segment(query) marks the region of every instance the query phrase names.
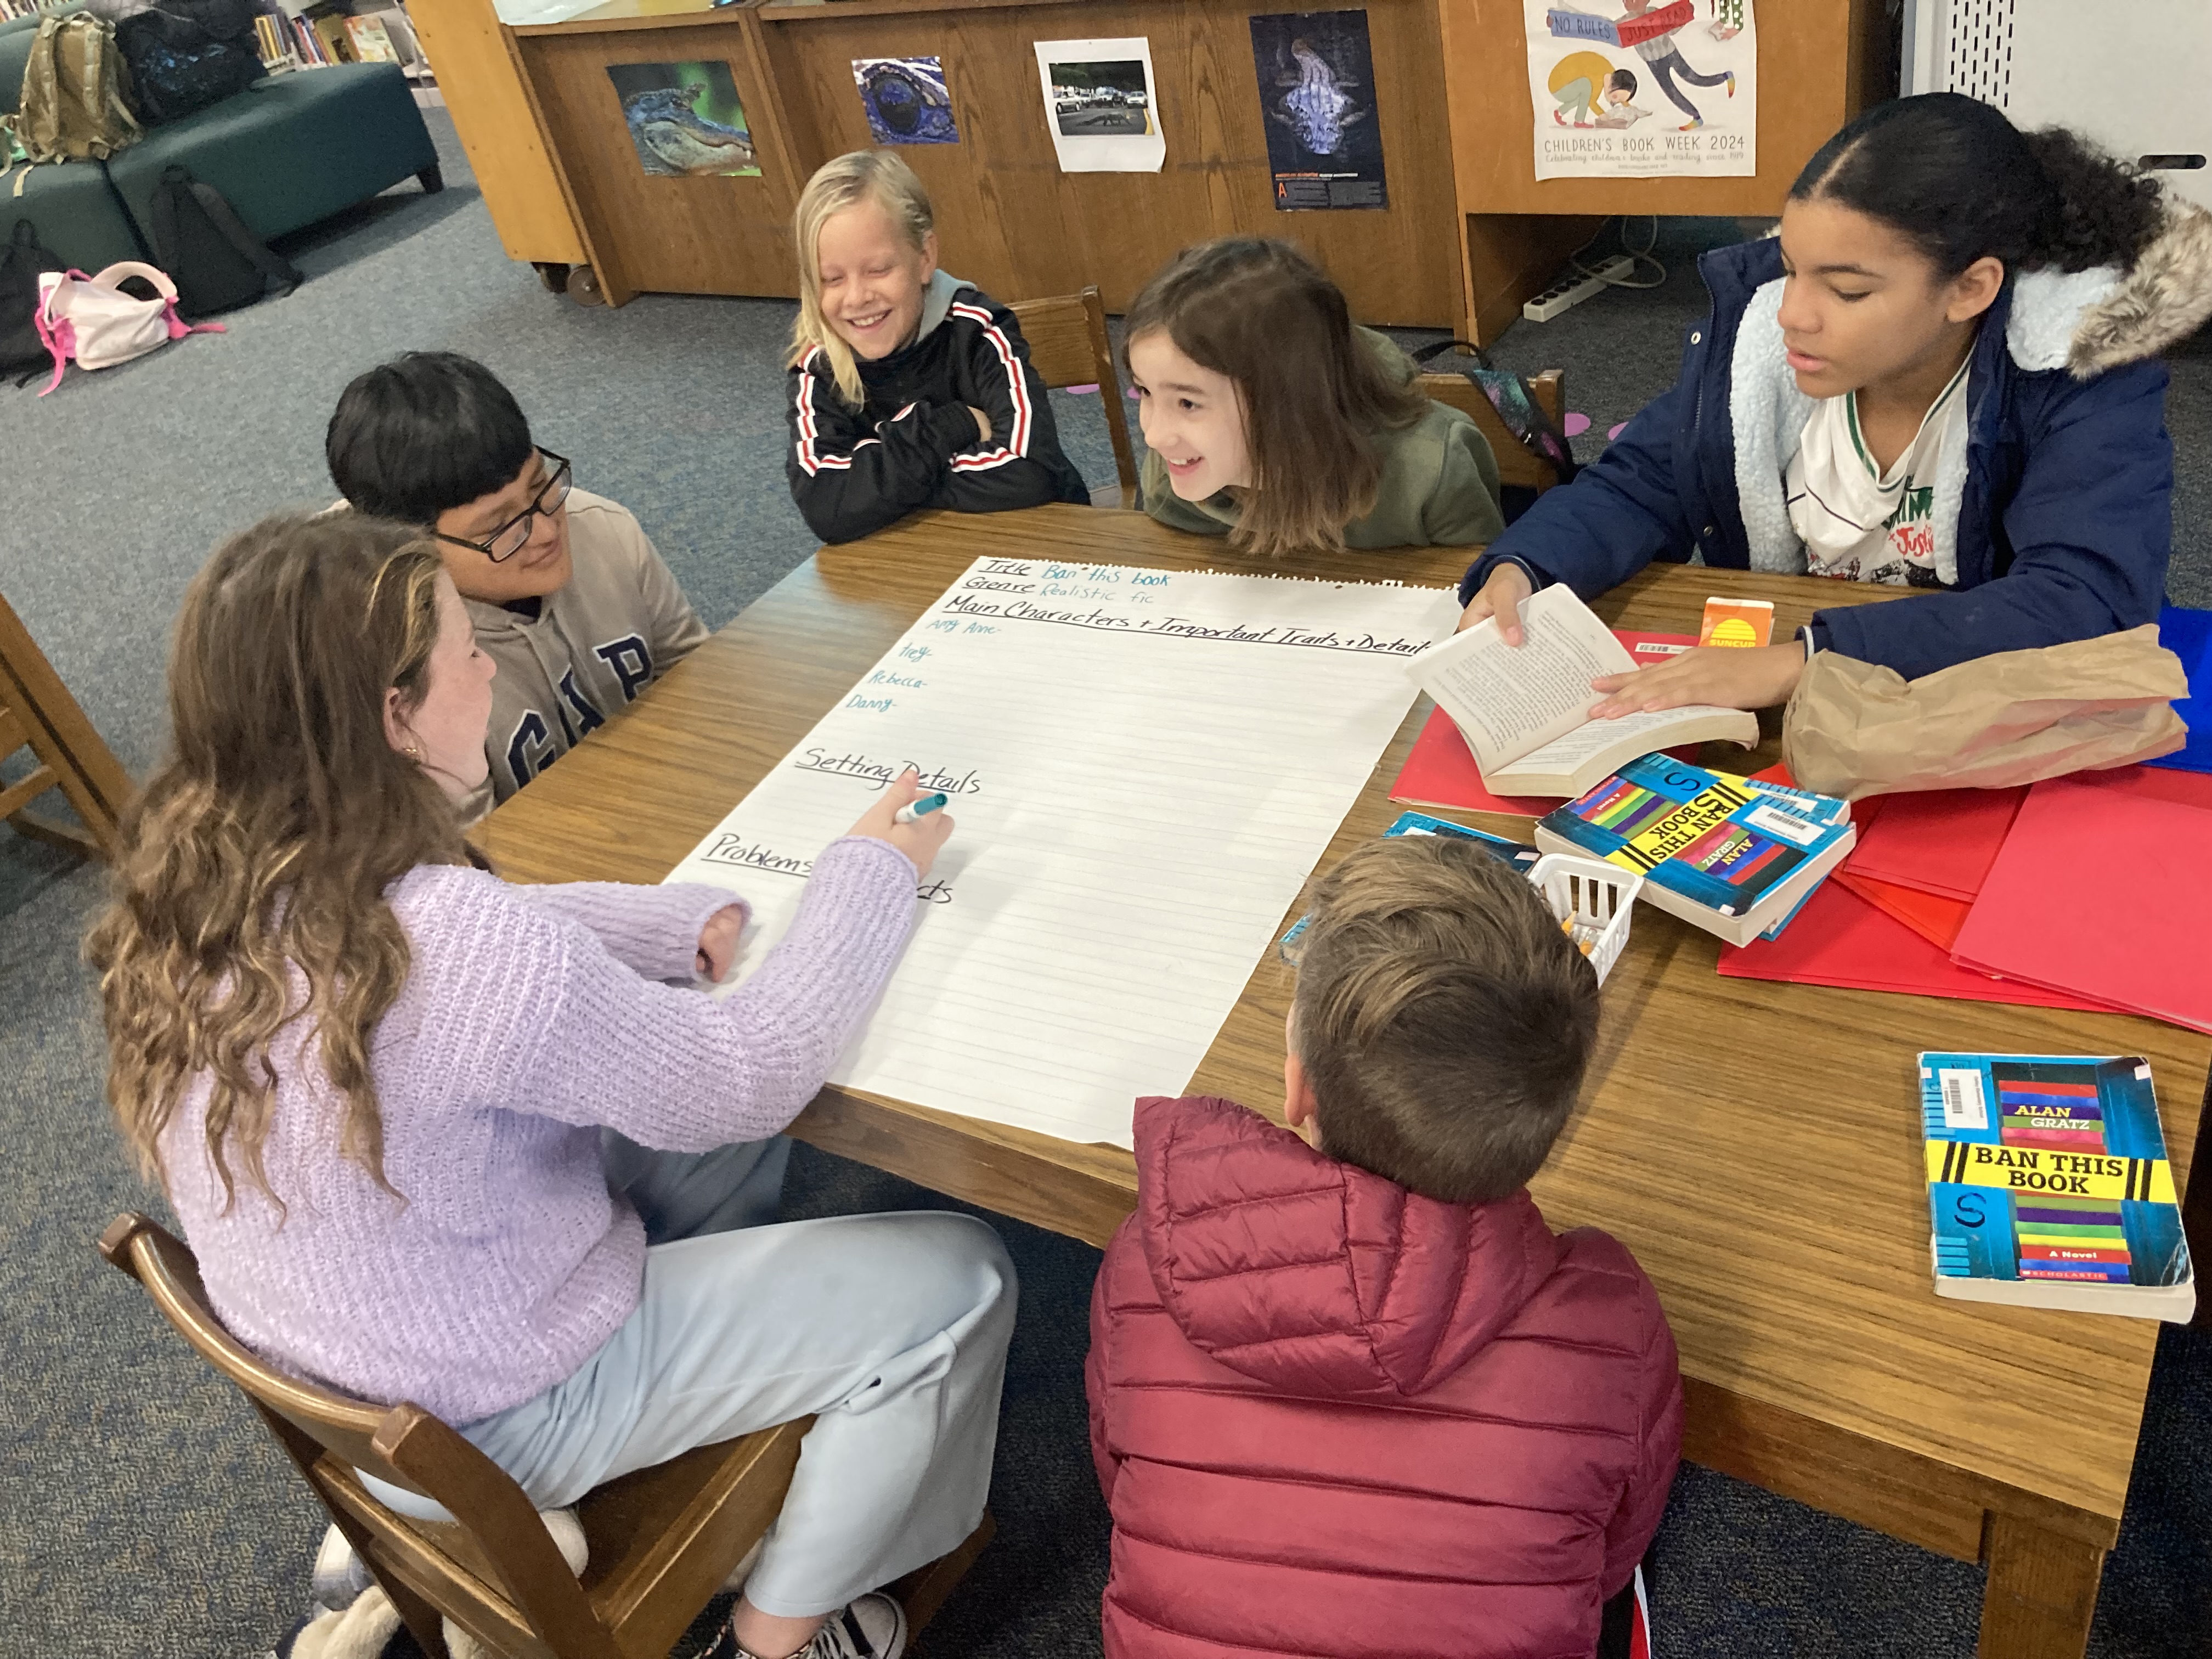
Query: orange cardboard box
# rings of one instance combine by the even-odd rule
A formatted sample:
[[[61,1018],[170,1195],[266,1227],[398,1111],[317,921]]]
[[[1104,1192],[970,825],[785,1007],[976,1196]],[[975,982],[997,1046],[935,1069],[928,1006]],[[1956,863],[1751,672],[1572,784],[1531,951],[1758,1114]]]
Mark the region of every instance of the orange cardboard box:
[[[1765,646],[1770,641],[1773,621],[1772,602],[1711,597],[1705,601],[1698,641],[1700,646],[1745,647]]]

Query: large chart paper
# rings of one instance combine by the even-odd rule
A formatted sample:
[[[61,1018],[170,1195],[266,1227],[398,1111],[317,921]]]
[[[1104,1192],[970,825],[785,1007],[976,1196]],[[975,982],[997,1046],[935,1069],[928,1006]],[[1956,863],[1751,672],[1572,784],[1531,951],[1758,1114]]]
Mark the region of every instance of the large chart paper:
[[[755,968],[787,924],[812,860],[908,763],[951,795],[957,830],[927,882],[915,937],[874,1015],[832,1078],[852,1087],[1079,1140],[1128,1145],[1135,1097],[1182,1091],[1413,699],[1402,663],[1454,624],[1458,606],[1443,590],[981,559],[667,878],[727,885],[756,907],[739,972]]]

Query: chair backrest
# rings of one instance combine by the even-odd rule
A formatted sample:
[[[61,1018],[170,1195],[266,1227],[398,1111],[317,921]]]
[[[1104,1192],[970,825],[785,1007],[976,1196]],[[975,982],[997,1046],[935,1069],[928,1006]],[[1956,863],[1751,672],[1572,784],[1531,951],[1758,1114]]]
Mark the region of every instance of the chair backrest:
[[[27,746],[36,758],[33,769],[13,784],[0,785],[0,816],[22,832],[90,856],[112,857],[118,820],[131,790],[130,780],[4,599],[0,599],[0,760]],[[29,813],[27,804],[54,788],[61,791],[85,826],[82,830]]]
[[[1425,396],[1468,414],[1486,437],[1496,459],[1501,484],[1522,486],[1542,492],[1559,483],[1556,469],[1529,450],[1510,429],[1481,390],[1464,375],[1451,374],[1422,374],[1416,384]],[[1549,370],[1530,378],[1528,385],[1536,400],[1556,425],[1564,421],[1564,378],[1561,370]]]
[[[106,1260],[137,1279],[162,1314],[200,1356],[241,1389],[386,1589],[420,1646],[443,1659],[441,1613],[512,1659],[623,1659],[623,1654],[520,1488],[482,1452],[439,1419],[412,1404],[378,1407],[284,1376],[226,1331],[210,1305],[194,1256],[184,1243],[143,1214],[118,1215],[99,1242]],[[458,1526],[414,1521],[377,1503],[354,1475],[356,1469],[434,1499],[455,1516]]]
[[[1127,424],[1122,390],[1115,368],[1100,292],[1094,284],[1074,295],[1018,302],[1009,306],[1020,325],[1032,365],[1048,390],[1095,383],[1103,407],[1121,486],[1133,495],[1139,481]]]

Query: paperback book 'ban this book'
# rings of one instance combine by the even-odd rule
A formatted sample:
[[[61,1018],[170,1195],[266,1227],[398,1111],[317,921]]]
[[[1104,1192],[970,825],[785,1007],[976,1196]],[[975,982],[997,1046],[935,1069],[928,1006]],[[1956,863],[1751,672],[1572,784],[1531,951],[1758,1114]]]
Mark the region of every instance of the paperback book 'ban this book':
[[[1856,842],[1847,802],[1697,767],[1660,754],[1638,757],[1537,823],[1533,838],[1542,851],[1596,856],[1646,878],[1638,896],[1741,947],[1788,918]]]
[[[1919,1058],[1936,1290],[1947,1297],[2188,1322],[2195,1311],[2193,1274],[2154,1098],[2150,1066],[2141,1058],[1923,1053]]]

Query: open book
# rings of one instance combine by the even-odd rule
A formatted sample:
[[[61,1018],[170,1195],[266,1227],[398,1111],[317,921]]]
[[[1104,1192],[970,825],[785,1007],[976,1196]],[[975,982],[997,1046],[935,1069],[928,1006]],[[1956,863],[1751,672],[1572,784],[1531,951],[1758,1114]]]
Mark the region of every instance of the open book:
[[[1524,600],[1520,612],[1525,642],[1517,647],[1505,644],[1495,617],[1425,650],[1409,663],[1408,672],[1451,718],[1468,744],[1486,787],[1503,795],[1577,797],[1638,756],[1676,745],[1723,739],[1752,748],[1759,737],[1755,714],[1703,704],[1592,720],[1587,711],[1601,698],[1589,685],[1595,677],[1632,672],[1641,666],[1604,623],[1565,584],[1553,584]]]

